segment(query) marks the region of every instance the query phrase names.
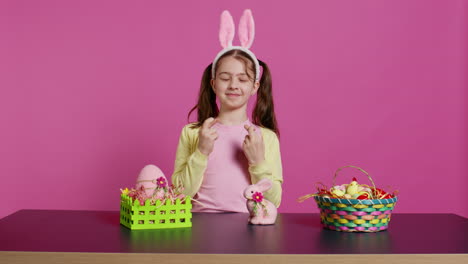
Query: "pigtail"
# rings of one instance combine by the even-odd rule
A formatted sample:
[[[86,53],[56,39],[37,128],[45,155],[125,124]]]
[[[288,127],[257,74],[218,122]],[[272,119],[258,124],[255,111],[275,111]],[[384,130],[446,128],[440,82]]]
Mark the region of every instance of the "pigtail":
[[[255,106],[253,112],[253,123],[260,126],[271,129],[273,131],[279,136],[279,131],[274,110],[273,96],[272,91],[272,81],[270,71],[266,63],[260,60],[258,60],[261,67],[262,67],[263,71],[260,81],[260,86],[257,92],[257,98]]]
[[[210,117],[217,117],[219,113],[218,107],[216,103],[216,95],[213,90],[210,83],[211,79],[212,63],[204,70],[203,74],[197,103],[190,111],[187,117],[188,122],[193,111],[197,110],[198,117],[196,123],[192,125],[192,128],[202,127],[201,126],[206,119]]]

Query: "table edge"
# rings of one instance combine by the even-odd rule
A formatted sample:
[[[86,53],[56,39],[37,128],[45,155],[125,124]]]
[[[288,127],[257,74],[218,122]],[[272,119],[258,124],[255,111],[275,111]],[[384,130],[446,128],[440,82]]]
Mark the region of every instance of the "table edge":
[[[311,261],[326,261],[326,263],[339,263],[360,264],[369,262],[382,264],[399,262],[404,263],[442,263],[447,264],[468,262],[468,254],[191,254],[155,253],[90,253],[84,252],[80,253],[72,252],[39,252],[17,251],[0,251],[0,259],[6,263],[16,264],[17,263],[35,263],[39,264],[44,263],[94,263],[98,264],[105,263],[129,263],[137,261],[139,263],[176,263],[184,264],[199,263],[236,263],[248,261],[254,261],[254,263],[311,263]]]

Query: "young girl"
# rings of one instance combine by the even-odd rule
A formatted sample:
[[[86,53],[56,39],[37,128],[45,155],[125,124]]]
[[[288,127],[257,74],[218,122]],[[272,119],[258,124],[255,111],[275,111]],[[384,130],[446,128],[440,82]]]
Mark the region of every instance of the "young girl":
[[[198,102],[195,107],[189,112],[189,116],[196,108],[198,113],[198,122],[186,125],[181,133],[176,155],[175,166],[171,181],[177,186],[183,186],[185,194],[193,197],[197,202],[193,203],[193,212],[248,212],[243,192],[246,187],[264,178],[270,179],[274,185],[264,196],[278,207],[281,201],[282,189],[282,168],[278,136],[279,132],[274,111],[271,76],[267,65],[261,61],[248,49],[252,45],[254,34],[254,24],[250,10],[245,10],[239,25],[240,46],[231,46],[234,33],[234,23],[228,11],[223,12],[221,18],[220,41],[224,49],[218,54],[213,62],[204,70]],[[257,93],[257,99],[253,114],[253,121],[248,120],[247,105],[250,97]],[[260,79],[260,65],[263,71]],[[219,101],[219,107],[215,100]]]

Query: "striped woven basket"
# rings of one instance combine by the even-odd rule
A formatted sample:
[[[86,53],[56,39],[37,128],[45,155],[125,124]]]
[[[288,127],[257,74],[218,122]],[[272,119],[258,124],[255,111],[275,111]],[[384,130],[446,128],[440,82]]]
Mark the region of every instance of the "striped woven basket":
[[[314,196],[321,213],[321,222],[325,228],[337,231],[352,232],[376,232],[386,230],[390,221],[392,211],[397,201],[397,197],[386,199],[375,199],[367,200],[331,198],[319,196]],[[333,181],[333,186],[335,186],[335,180],[339,171],[345,168],[350,167],[355,168],[366,174],[375,188],[375,184],[369,174],[363,170],[361,168],[349,165],[341,168],[336,171]]]

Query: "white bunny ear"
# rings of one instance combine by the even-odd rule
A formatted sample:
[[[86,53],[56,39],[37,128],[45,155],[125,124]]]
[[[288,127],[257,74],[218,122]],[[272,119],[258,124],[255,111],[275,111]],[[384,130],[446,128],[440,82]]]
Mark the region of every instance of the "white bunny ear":
[[[261,180],[255,184],[262,192],[264,192],[268,190],[272,187],[272,181],[266,178],[265,178]]]
[[[239,39],[242,47],[249,49],[251,46],[254,40],[255,30],[255,26],[252,13],[250,9],[246,9],[243,14],[240,20],[239,25]]]
[[[233,19],[229,11],[225,10],[226,11],[223,11],[221,15],[221,19],[219,37],[221,45],[224,48],[228,48],[226,47],[232,46],[232,42],[234,37],[235,32],[235,28]]]

